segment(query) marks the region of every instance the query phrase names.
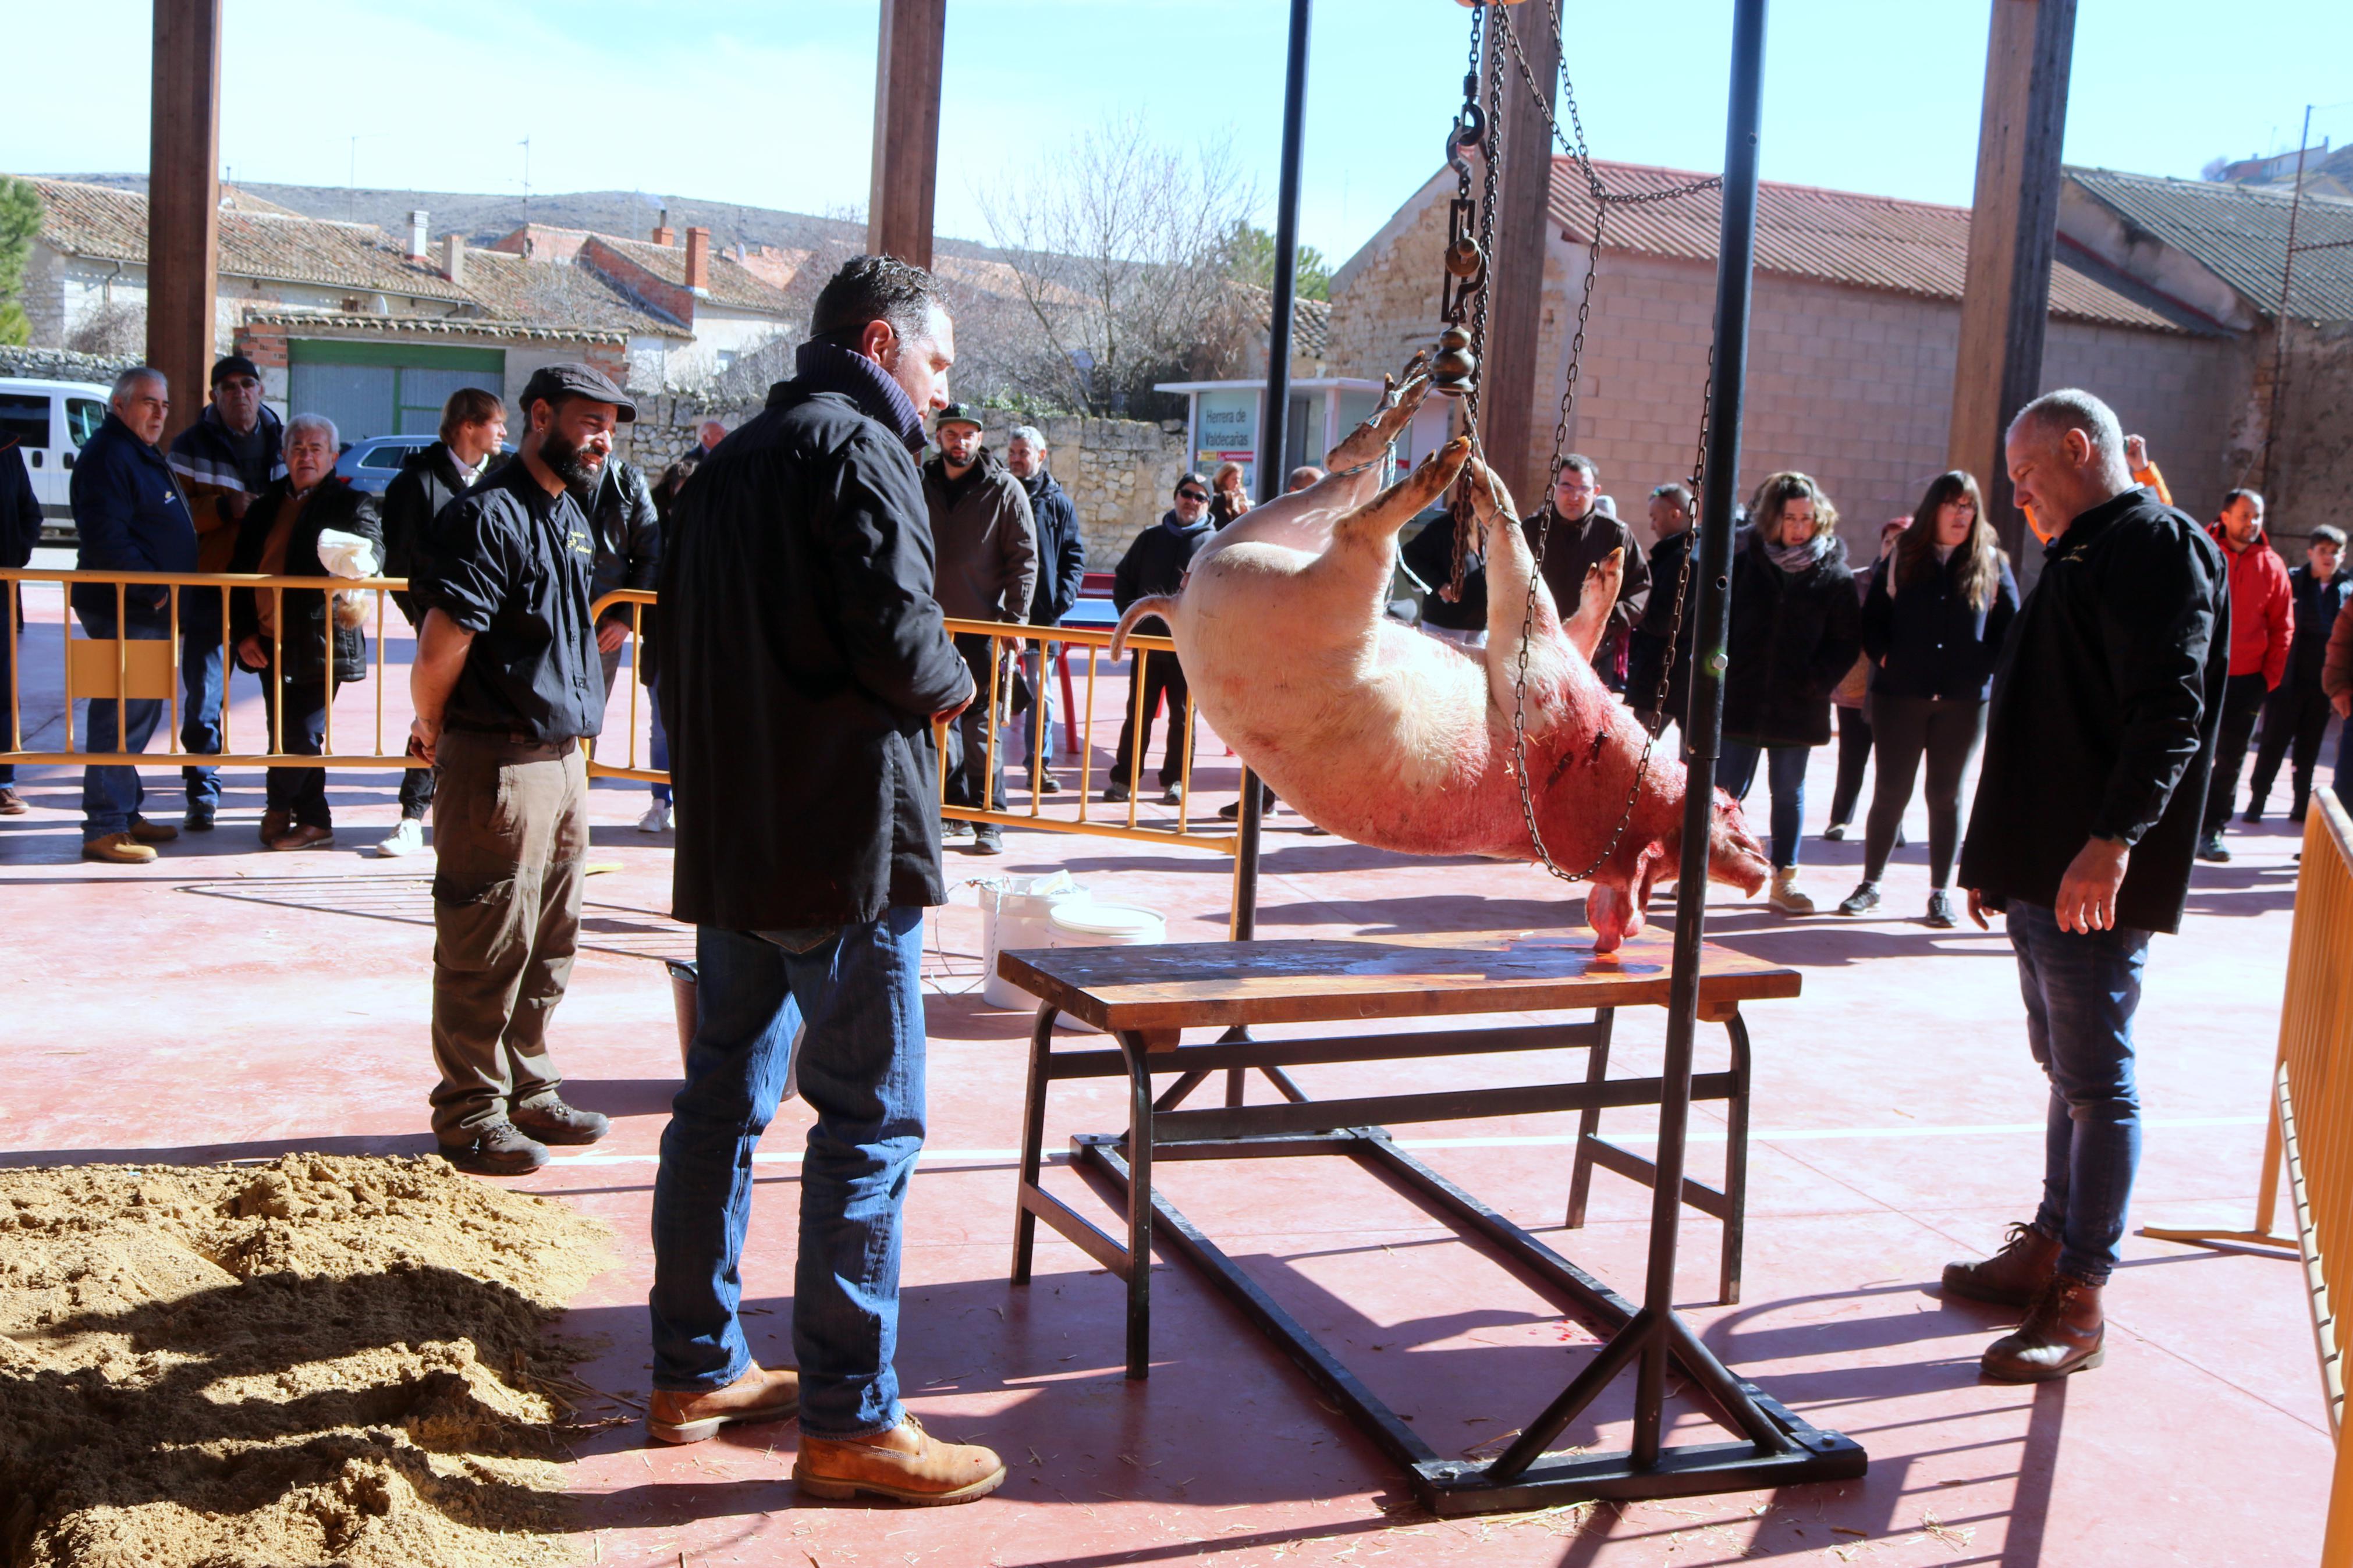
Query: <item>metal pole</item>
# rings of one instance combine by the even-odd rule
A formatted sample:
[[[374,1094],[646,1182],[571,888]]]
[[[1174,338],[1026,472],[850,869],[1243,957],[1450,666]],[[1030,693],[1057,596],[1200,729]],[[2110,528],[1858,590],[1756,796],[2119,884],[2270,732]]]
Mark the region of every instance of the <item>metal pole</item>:
[[[2273,384],[2270,390],[2262,468],[2262,481],[2269,504],[2276,504],[2277,497],[2270,494],[2274,486],[2273,462],[2285,367],[2285,351],[2289,317],[2289,303],[2303,189],[2302,181],[2313,106],[2307,105],[2303,121],[2286,240],[2279,308],[2275,317],[2275,347]]]
[[[1697,549],[1699,571],[1695,658],[1685,724],[1689,755],[1644,1309],[1662,1323],[1672,1313],[1698,999],[1715,769],[1722,723],[1722,684],[1729,609],[1728,586],[1754,257],[1766,0],[1736,0],[1715,327],[1715,355]],[[1644,1345],[1638,1373],[1632,1459],[1640,1469],[1658,1463],[1670,1338],[1659,1332]]]
[[[1311,0],[1291,0],[1266,385],[1257,472],[1258,499],[1263,502],[1282,494],[1297,262],[1298,218]],[[1262,811],[1260,783],[1247,764],[1241,771],[1233,933],[1238,941],[1254,937]]]

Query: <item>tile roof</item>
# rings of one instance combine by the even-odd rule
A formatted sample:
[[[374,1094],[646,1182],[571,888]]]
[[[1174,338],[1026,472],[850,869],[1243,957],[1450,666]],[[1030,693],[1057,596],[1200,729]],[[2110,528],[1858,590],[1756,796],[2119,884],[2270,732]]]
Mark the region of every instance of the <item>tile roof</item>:
[[[1293,297],[1292,352],[1294,358],[1324,360],[1328,354],[1331,306],[1328,300]],[[1271,329],[1271,290],[1252,284],[1242,286],[1250,297],[1251,320],[1261,335]]]
[[[244,313],[246,324],[420,336],[474,337],[562,343],[596,343],[625,347],[631,333],[623,329],[560,327],[528,321],[479,317],[441,317],[395,316],[283,310],[252,309]]]
[[[2064,171],[2079,188],[2134,226],[2164,240],[2221,277],[2267,319],[2278,313],[2292,194],[2233,185],[2070,166]],[[2353,204],[2307,193],[2297,220],[2297,246],[2289,307],[2294,315],[2353,321]],[[2333,248],[2306,251],[2303,246],[2341,241]]]
[[[659,279],[683,289],[685,285],[685,248],[682,242],[670,247],[596,231],[569,229],[532,223],[498,240],[499,254],[518,254],[524,240],[533,241],[540,261],[571,261],[578,253],[584,241],[593,238]],[[792,310],[782,290],[735,260],[732,251],[714,243],[711,247],[707,299],[721,307],[782,315]]]
[[[1967,208],[1760,181],[1756,266],[1761,271],[1957,302],[1962,294],[1970,215]],[[2119,279],[2094,273],[2084,257],[2062,253],[2052,269],[2050,312],[2059,318],[2167,331],[2208,331],[2191,312],[2173,310]],[[1610,248],[1708,262],[1715,260],[1720,217],[1720,193],[1713,189],[1656,204],[1610,209],[1604,235]],[[1570,158],[1554,157],[1549,214],[1575,240],[1591,235],[1593,203],[1583,175]],[[1596,160],[1593,165],[1608,190],[1620,194],[1664,189],[1704,177],[1689,172]]]
[[[410,263],[380,228],[224,205],[219,216],[220,269],[224,275],[463,302],[469,295],[427,267]],[[41,238],[60,251],[96,258],[145,264],[147,254],[147,198],[141,193],[73,182],[32,178],[45,207]]]
[[[690,340],[692,333],[667,316],[652,311],[590,268],[533,261],[505,252],[469,248],[461,268],[467,291],[491,318],[564,328],[613,330],[633,335]]]

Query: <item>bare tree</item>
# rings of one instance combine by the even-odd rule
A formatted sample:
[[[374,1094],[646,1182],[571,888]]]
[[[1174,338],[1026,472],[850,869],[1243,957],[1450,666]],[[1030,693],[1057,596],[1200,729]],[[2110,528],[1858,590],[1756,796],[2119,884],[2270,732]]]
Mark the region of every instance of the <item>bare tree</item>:
[[[1255,191],[1222,142],[1187,151],[1155,141],[1140,114],[1109,118],[1056,154],[980,195],[995,242],[1009,266],[1037,339],[1035,348],[1009,374],[1030,396],[1100,415],[1158,413],[1151,384],[1156,380],[1215,375],[1234,366],[1247,315],[1232,288],[1229,237],[1256,206]]]
[[[59,346],[67,350],[105,357],[141,356],[146,353],[147,314],[144,306],[110,299],[80,320],[66,334]]]

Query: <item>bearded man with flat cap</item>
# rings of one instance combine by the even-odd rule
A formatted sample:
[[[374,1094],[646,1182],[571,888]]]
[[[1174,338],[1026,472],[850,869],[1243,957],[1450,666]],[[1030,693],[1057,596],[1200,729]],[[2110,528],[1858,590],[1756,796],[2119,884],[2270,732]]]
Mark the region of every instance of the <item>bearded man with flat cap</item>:
[[[588,828],[583,742],[601,731],[605,688],[591,609],[595,544],[583,498],[593,497],[619,423],[634,420],[634,405],[610,380],[589,365],[565,363],[535,372],[519,400],[527,426],[516,458],[444,507],[419,539],[409,590],[421,615],[411,679],[415,719],[408,752],[439,773],[432,808],[438,869],[433,887],[436,936],[431,1037],[439,1081],[430,1096],[433,1129],[445,1157],[461,1169],[483,1174],[523,1174],[546,1163],[548,1144],[591,1144],[607,1132],[607,1117],[566,1105],[544,1038],[552,1012],[564,996],[576,945]]]

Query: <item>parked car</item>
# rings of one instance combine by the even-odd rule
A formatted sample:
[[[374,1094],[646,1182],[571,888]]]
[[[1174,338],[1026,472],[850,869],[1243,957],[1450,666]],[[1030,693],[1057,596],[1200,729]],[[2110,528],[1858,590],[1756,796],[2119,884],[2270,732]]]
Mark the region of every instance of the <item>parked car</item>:
[[[70,471],[80,448],[96,432],[106,417],[111,388],[98,384],[10,377],[0,380],[0,439],[17,439],[48,533],[70,532]]]
[[[370,494],[382,495],[411,453],[433,443],[438,437],[432,435],[412,434],[367,437],[347,445],[339,457],[335,472],[355,488]],[[511,444],[501,447],[501,456],[512,456],[515,449]]]

